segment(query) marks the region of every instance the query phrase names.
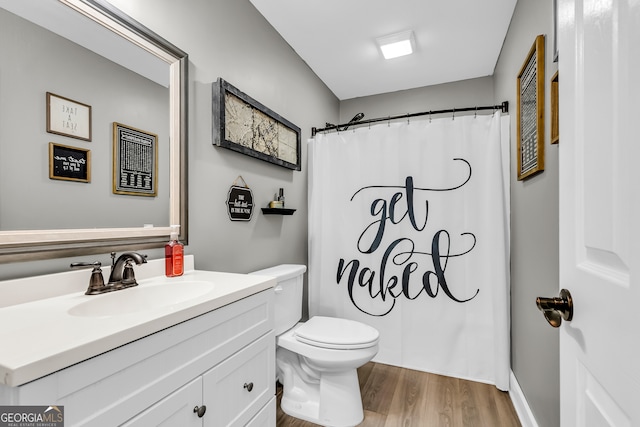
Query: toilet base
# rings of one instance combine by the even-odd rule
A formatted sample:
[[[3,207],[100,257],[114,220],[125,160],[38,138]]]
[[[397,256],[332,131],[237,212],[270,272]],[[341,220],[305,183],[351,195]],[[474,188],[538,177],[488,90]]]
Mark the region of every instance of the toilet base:
[[[350,369],[339,372],[320,372],[312,370],[306,363],[302,357],[285,349],[279,348],[277,358],[278,376],[283,385],[283,393],[281,401],[281,409],[288,415],[328,427],[350,427],[358,425],[364,418],[362,403],[357,373],[357,369]]]
[[[304,390],[297,388],[290,390],[284,383],[281,404],[282,410],[288,415],[328,427],[352,427],[362,423],[364,416],[358,379],[357,371],[355,369],[338,374],[322,373],[319,384],[306,384],[310,386]],[[319,399],[307,399],[311,395],[319,396]]]

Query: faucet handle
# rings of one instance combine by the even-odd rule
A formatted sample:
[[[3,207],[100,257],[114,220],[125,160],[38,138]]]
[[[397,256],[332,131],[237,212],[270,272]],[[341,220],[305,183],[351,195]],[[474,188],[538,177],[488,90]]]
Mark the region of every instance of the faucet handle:
[[[124,268],[122,278],[122,284],[127,287],[138,286],[137,282],[135,278],[134,271],[132,264],[133,260],[131,259],[127,259]]]
[[[87,295],[93,295],[103,293],[105,292],[105,287],[104,280],[101,268],[101,262],[97,261],[92,263],[80,262],[73,263],[69,266],[74,269],[81,268],[86,268],[93,267],[88,287],[85,293]]]

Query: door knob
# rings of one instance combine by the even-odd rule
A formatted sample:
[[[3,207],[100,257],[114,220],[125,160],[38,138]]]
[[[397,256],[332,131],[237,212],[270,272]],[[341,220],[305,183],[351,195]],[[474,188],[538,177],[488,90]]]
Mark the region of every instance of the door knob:
[[[567,321],[571,321],[573,316],[573,303],[571,295],[569,291],[565,289],[561,289],[559,297],[548,298],[544,297],[537,297],[536,302],[538,308],[543,314],[545,318],[552,327],[556,328],[560,326],[563,319]]]

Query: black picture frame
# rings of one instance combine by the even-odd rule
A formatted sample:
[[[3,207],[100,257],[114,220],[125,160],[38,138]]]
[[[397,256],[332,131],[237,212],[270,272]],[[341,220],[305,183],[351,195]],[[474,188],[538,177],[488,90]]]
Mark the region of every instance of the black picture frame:
[[[221,78],[212,84],[213,144],[217,146],[229,149],[286,168],[301,171],[301,135],[300,128],[294,124]]]

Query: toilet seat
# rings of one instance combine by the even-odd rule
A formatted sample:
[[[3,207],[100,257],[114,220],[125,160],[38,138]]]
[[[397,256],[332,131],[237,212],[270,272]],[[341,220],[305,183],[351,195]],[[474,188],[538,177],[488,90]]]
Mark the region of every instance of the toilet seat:
[[[356,321],[345,319],[320,316],[314,316],[295,330],[294,335],[296,340],[303,343],[321,348],[342,350],[359,349],[371,347],[377,344],[379,337],[379,332],[374,328]]]

